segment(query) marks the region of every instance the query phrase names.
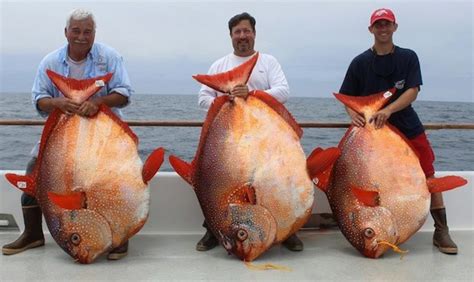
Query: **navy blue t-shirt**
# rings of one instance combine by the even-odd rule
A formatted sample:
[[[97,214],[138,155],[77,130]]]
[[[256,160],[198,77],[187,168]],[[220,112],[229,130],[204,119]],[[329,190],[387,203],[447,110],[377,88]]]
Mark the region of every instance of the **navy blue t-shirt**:
[[[395,87],[396,91],[389,103],[393,102],[403,93],[408,89],[414,87],[420,87],[422,80],[420,66],[418,58],[415,52],[409,49],[402,48],[395,46],[394,51],[386,55],[376,55],[370,48],[366,51],[354,58],[349,67],[339,92],[343,94],[355,96],[366,96],[390,89]],[[411,105],[391,115],[388,121],[396,127],[408,138],[413,138],[424,132],[423,126],[417,114]]]

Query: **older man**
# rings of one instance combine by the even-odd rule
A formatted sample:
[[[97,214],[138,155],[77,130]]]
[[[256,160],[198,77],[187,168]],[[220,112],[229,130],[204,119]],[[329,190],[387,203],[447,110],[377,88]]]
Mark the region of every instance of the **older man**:
[[[94,16],[89,10],[75,9],[69,14],[64,32],[68,43],[62,47],[45,56],[39,66],[32,90],[32,100],[38,113],[44,117],[57,108],[68,115],[78,115],[89,117],[96,114],[101,103],[110,107],[119,117],[123,116],[119,108],[126,106],[133,91],[131,87],[128,75],[123,63],[122,57],[114,50],[106,45],[94,42],[96,27]],[[44,245],[44,236],[42,230],[42,213],[35,198],[23,193],[21,202],[25,226],[24,231],[16,241],[3,246],[2,251],[3,255],[12,255],[26,250]],[[79,79],[86,79],[104,75],[110,72],[115,73],[109,83],[90,99],[82,103],[78,103],[63,96],[53,84],[46,74],[47,68],[64,76]],[[120,259],[127,254],[128,242],[112,251],[108,256],[109,259]],[[31,173],[35,165],[38,153],[39,142],[32,151],[32,158],[27,166],[26,173]]]

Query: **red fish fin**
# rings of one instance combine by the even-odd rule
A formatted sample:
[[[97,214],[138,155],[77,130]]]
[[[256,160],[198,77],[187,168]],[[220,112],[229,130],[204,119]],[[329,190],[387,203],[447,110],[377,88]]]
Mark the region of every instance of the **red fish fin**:
[[[351,187],[351,190],[354,195],[358,200],[361,203],[367,206],[373,207],[381,205],[380,204],[380,197],[378,192],[376,191],[369,191],[365,190],[355,187]]]
[[[99,105],[99,110],[108,116],[118,124],[133,140],[138,146],[138,138],[135,134],[131,129],[128,124],[121,120],[109,107],[104,104]]]
[[[427,181],[428,188],[430,192],[431,193],[435,193],[447,191],[455,188],[463,186],[467,184],[467,180],[461,177],[457,176],[443,176],[445,177],[437,178],[428,178]]]
[[[64,209],[72,210],[76,210],[81,209],[86,207],[86,197],[84,192],[74,192],[69,194],[63,195],[52,192],[48,192],[48,198],[55,204],[60,207]]]
[[[332,147],[325,150],[323,150],[320,148],[316,148],[310,155],[307,160],[307,165],[308,173],[311,178],[312,179],[317,176],[328,170],[328,168],[332,167],[341,154],[340,149],[335,147]]]
[[[247,183],[242,186],[238,187],[232,191],[228,198],[228,202],[234,204],[248,204],[255,205],[257,201],[256,200],[256,195],[254,187],[249,183]]]
[[[215,90],[224,93],[229,93],[233,87],[240,84],[245,85],[247,82],[257,61],[259,56],[258,52],[248,60],[242,64],[226,72],[216,74],[212,75],[194,75],[193,78],[199,82],[210,87]]]
[[[5,174],[6,179],[14,186],[23,192],[33,197],[36,197],[36,184],[34,178],[30,175],[19,175],[10,173],[6,173],[8,174]]]
[[[82,102],[86,100],[93,95],[100,89],[110,80],[114,73],[109,73],[103,76],[98,77],[89,79],[82,80],[78,80],[62,76],[48,69],[46,72],[48,76],[61,93],[62,92],[67,98]]]
[[[389,102],[390,98],[395,92],[395,88],[391,89],[367,96],[354,96],[346,95],[338,93],[334,93],[334,96],[345,105],[355,111],[361,114],[364,114],[366,110],[371,109],[372,111],[376,111],[382,108],[385,104]]]
[[[193,187],[192,178],[192,174],[194,170],[192,164],[190,164],[172,155],[169,157],[169,161],[174,170],[189,184]]]
[[[301,128],[289,111],[285,108],[283,104],[282,104],[272,96],[265,92],[260,90],[255,90],[257,91],[253,91],[250,95],[252,95],[256,97],[265,103],[275,111],[292,127],[299,138],[301,138],[303,134],[303,132]]]
[[[150,181],[157,172],[161,166],[163,162],[164,158],[164,149],[160,147],[152,152],[146,160],[142,170],[142,177],[144,182],[147,183]]]

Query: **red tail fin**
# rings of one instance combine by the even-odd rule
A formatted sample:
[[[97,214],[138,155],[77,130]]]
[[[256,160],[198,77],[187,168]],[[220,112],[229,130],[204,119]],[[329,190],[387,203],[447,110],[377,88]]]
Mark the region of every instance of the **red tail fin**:
[[[169,161],[171,165],[178,174],[179,175],[188,183],[193,187],[192,178],[193,169],[192,165],[174,156],[169,156]]]
[[[427,181],[428,188],[431,194],[432,193],[436,193],[450,190],[459,187],[463,186],[467,184],[467,180],[461,177],[457,176],[444,176],[446,177],[436,178],[428,178]]]
[[[144,182],[147,183],[150,181],[157,172],[161,166],[163,162],[164,158],[164,149],[160,147],[152,152],[145,162],[145,163],[142,170],[142,177]]]
[[[258,59],[259,54],[258,52],[247,61],[235,68],[231,70],[226,72],[213,75],[194,75],[193,78],[197,80],[197,81],[210,87],[217,91],[224,93],[230,93],[231,89],[240,84],[246,84]]]
[[[48,69],[46,71],[48,76],[61,93],[63,93],[66,97],[78,102],[82,102],[86,100],[104,86],[110,80],[114,73],[109,73],[103,76],[90,79],[80,80],[65,77],[58,74]]]
[[[8,174],[5,174],[6,179],[14,186],[23,192],[33,197],[36,197],[36,184],[33,178],[29,175],[19,175],[10,173],[6,173]]]
[[[390,97],[395,93],[395,88],[367,96],[351,96],[338,93],[334,93],[334,96],[345,105],[358,113],[363,114],[367,111],[370,110],[374,112],[380,109],[388,102]]]
[[[340,149],[335,147],[329,148],[325,150],[318,147],[311,153],[307,160],[307,167],[308,173],[310,177],[316,185],[319,188],[326,193],[329,180],[333,165],[340,155]]]

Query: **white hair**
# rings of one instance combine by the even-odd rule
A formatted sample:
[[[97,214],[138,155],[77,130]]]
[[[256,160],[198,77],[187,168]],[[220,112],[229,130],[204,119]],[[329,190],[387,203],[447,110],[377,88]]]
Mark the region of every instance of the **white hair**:
[[[67,19],[66,26],[66,28],[69,28],[71,20],[84,20],[89,18],[92,19],[94,29],[95,31],[96,25],[96,24],[94,16],[92,12],[88,10],[82,9],[75,9],[71,11]]]

